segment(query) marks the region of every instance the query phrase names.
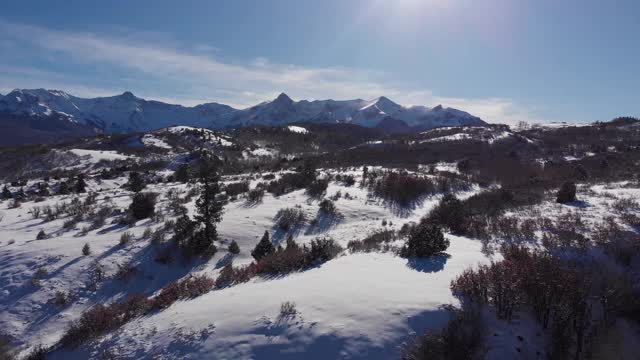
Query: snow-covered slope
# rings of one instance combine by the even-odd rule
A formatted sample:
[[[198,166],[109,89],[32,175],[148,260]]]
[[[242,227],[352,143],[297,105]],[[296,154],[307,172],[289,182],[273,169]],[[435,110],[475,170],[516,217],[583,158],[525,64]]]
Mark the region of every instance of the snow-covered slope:
[[[358,100],[340,101],[328,100],[311,102],[303,100],[298,102],[294,101],[285,94],[280,94],[275,100],[263,103],[247,109],[239,111],[233,115],[230,125],[235,126],[252,124],[281,125],[298,121],[327,122],[342,122],[351,123],[368,127],[376,127],[383,119],[391,118],[405,122],[409,126],[421,129],[427,129],[442,126],[487,125],[481,119],[463,111],[449,108],[444,108],[440,105],[433,108],[421,106],[404,107],[385,97],[381,97],[370,101]]]
[[[375,127],[384,119],[390,117],[404,122],[413,127],[425,129],[441,126],[485,125],[481,119],[459,110],[438,106],[431,109],[423,106],[404,107],[384,97],[369,101],[359,99],[342,101],[329,100],[303,101],[294,101],[284,93],[279,95],[276,99],[242,110],[237,110],[229,106],[216,103],[208,103],[191,107],[187,107],[139,98],[129,92],[114,96],[88,99],[74,96],[62,91],[41,89],[25,90],[16,89],[5,96],[0,96],[0,112],[33,116],[57,116],[110,133],[121,133],[147,131],[175,125],[184,125],[217,129],[259,124],[280,126],[295,122],[343,122],[356,124],[368,127]]]
[[[219,123],[224,122],[225,117],[236,110],[228,106],[214,103],[203,104],[193,107],[186,107],[141,99],[129,92],[114,96],[89,99],[81,98],[70,95],[62,91],[54,90],[34,89],[36,90],[15,90],[0,99],[0,111],[22,114],[35,115],[42,115],[61,114],[73,121],[92,126],[106,132],[121,133],[152,130],[173,125],[189,125],[203,127],[214,127]]]

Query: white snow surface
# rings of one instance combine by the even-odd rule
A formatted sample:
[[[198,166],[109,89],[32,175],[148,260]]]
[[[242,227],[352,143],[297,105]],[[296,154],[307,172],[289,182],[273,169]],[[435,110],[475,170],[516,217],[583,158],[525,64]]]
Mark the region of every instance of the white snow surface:
[[[80,157],[85,161],[92,164],[97,163],[104,160],[108,161],[119,160],[125,160],[130,158],[130,156],[119,153],[115,151],[111,151],[80,149],[70,149],[69,152]]]
[[[298,126],[294,126],[292,125],[287,127],[289,131],[296,133],[305,134],[309,133],[308,132],[308,130],[306,128]]]
[[[487,261],[478,241],[447,235],[451,242],[449,256],[409,262],[390,253],[343,254],[319,267],[277,278],[257,278],[248,283],[214,291],[195,299],[178,302],[169,308],[133,321],[116,331],[78,349],[53,352],[51,359],[81,359],[98,357],[106,347],[120,358],[135,359],[158,353],[159,358],[230,359],[264,358],[270,356],[293,359],[302,356],[313,359],[336,358],[346,359],[373,358],[385,359],[397,355],[399,345],[413,333],[440,327],[446,320],[446,313],[438,307],[455,301],[449,290],[449,282],[464,269]],[[344,217],[338,221],[327,221],[318,215],[318,200],[311,200],[300,190],[276,198],[267,194],[260,205],[248,205],[241,199],[226,204],[223,220],[218,227],[220,238],[216,255],[207,262],[191,267],[176,261],[169,266],[156,263],[153,245],[140,237],[146,228],[155,229],[163,225],[144,219],[130,228],[111,224],[112,217],[100,228],[82,233],[91,223],[84,221],[65,231],[62,225],[69,217],[48,222],[30,217],[29,210],[34,207],[70,201],[74,195],[49,197],[41,203],[28,202],[16,209],[9,209],[6,202],[0,204],[0,299],[0,327],[21,346],[23,354],[38,344],[49,346],[58,341],[71,321],[95,304],[117,301],[136,291],[151,296],[172,280],[201,273],[216,277],[228,257],[226,248],[232,238],[240,245],[241,253],[234,258],[234,265],[249,264],[252,260],[250,253],[266,229],[275,243],[282,243],[287,235],[274,228],[274,217],[280,208],[297,206],[307,214],[307,222],[293,232],[295,241],[302,244],[323,236],[332,237],[346,248],[348,241],[362,239],[375,229],[382,229],[382,220],[387,220],[387,227],[398,229],[406,222],[418,220],[438,202],[438,196],[427,199],[415,208],[399,209],[381,200],[370,197],[365,189],[331,183],[326,196],[350,193],[351,199],[340,198],[335,204]],[[128,180],[123,177],[113,180],[88,180],[88,190],[99,191],[98,206],[110,203],[121,210],[129,206],[131,193],[120,188]],[[94,291],[87,288],[90,266],[97,260],[105,267],[106,280]],[[186,191],[188,184],[153,184],[144,190],[160,193],[158,209],[169,205],[165,195],[170,189]],[[119,264],[135,263],[141,273],[127,284],[114,278]],[[279,318],[280,305],[286,301],[294,302],[298,311],[295,317]],[[50,302],[58,290],[71,294],[70,303],[62,308]],[[127,246],[118,245],[124,231],[130,231],[136,239]],[[37,288],[30,283],[39,269],[47,269]],[[91,246],[92,255],[82,257],[81,248],[86,243]],[[35,240],[40,229],[50,235],[46,240]],[[108,160],[118,156],[108,152],[99,154]],[[191,215],[195,212],[193,199],[187,206]],[[462,198],[472,195],[475,191],[457,194]],[[361,169],[349,172],[357,176]]]
[[[172,147],[163,140],[159,138],[152,134],[145,134],[141,139],[142,143],[147,146],[155,147],[165,149],[172,149]]]

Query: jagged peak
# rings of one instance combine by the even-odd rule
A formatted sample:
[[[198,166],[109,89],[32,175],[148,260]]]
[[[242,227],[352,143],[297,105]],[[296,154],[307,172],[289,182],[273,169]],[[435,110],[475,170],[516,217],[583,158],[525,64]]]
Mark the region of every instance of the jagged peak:
[[[276,102],[282,102],[287,103],[291,103],[294,101],[285,93],[283,92],[278,95],[278,97],[273,101]]]

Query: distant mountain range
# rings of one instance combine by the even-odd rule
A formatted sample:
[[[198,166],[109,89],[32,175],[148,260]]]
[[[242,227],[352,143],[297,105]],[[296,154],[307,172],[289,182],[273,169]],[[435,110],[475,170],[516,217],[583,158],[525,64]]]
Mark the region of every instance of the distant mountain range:
[[[431,108],[420,106],[404,107],[384,97],[368,101],[359,99],[342,101],[330,100],[294,101],[283,93],[273,100],[261,103],[246,109],[236,109],[223,104],[209,103],[188,107],[140,98],[129,92],[110,97],[80,98],[58,90],[32,89],[17,89],[4,96],[0,95],[0,127],[11,127],[9,117],[14,124],[18,118],[24,118],[22,132],[26,131],[35,118],[40,127],[48,118],[52,122],[45,129],[51,134],[56,134],[57,128],[64,129],[67,136],[72,129],[84,134],[89,130],[108,133],[124,133],[146,131],[177,125],[183,125],[216,129],[230,128],[253,125],[266,125],[279,126],[295,122],[348,123],[364,126],[408,130],[423,130],[441,126],[486,125],[480,118],[460,110],[438,106]]]

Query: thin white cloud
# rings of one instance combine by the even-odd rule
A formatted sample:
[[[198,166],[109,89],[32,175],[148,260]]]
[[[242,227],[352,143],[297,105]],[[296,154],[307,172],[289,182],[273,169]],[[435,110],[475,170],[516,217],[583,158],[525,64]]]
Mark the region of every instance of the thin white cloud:
[[[387,74],[359,69],[340,67],[309,67],[287,64],[275,64],[264,58],[257,58],[243,64],[220,60],[209,53],[191,52],[144,39],[138,34],[117,37],[90,33],[74,33],[0,21],[0,36],[6,39],[16,40],[47,53],[66,56],[78,64],[105,64],[134,73],[139,81],[153,81],[162,85],[164,91],[144,91],[143,95],[189,105],[208,99],[238,107],[246,107],[272,98],[282,91],[297,99],[341,99],[362,98],[369,99],[384,95],[403,104],[417,104],[432,106],[441,103],[445,106],[455,107],[479,116],[489,122],[514,123],[520,120],[531,121],[537,120],[530,109],[519,106],[509,99],[475,99],[438,97],[432,91],[390,81]],[[3,68],[0,59],[0,83],[20,87],[47,87],[54,84],[80,96],[104,95],[103,89],[94,89],[73,76],[31,69],[26,81],[20,81],[20,77]],[[173,88],[187,89],[177,94],[167,89]]]

